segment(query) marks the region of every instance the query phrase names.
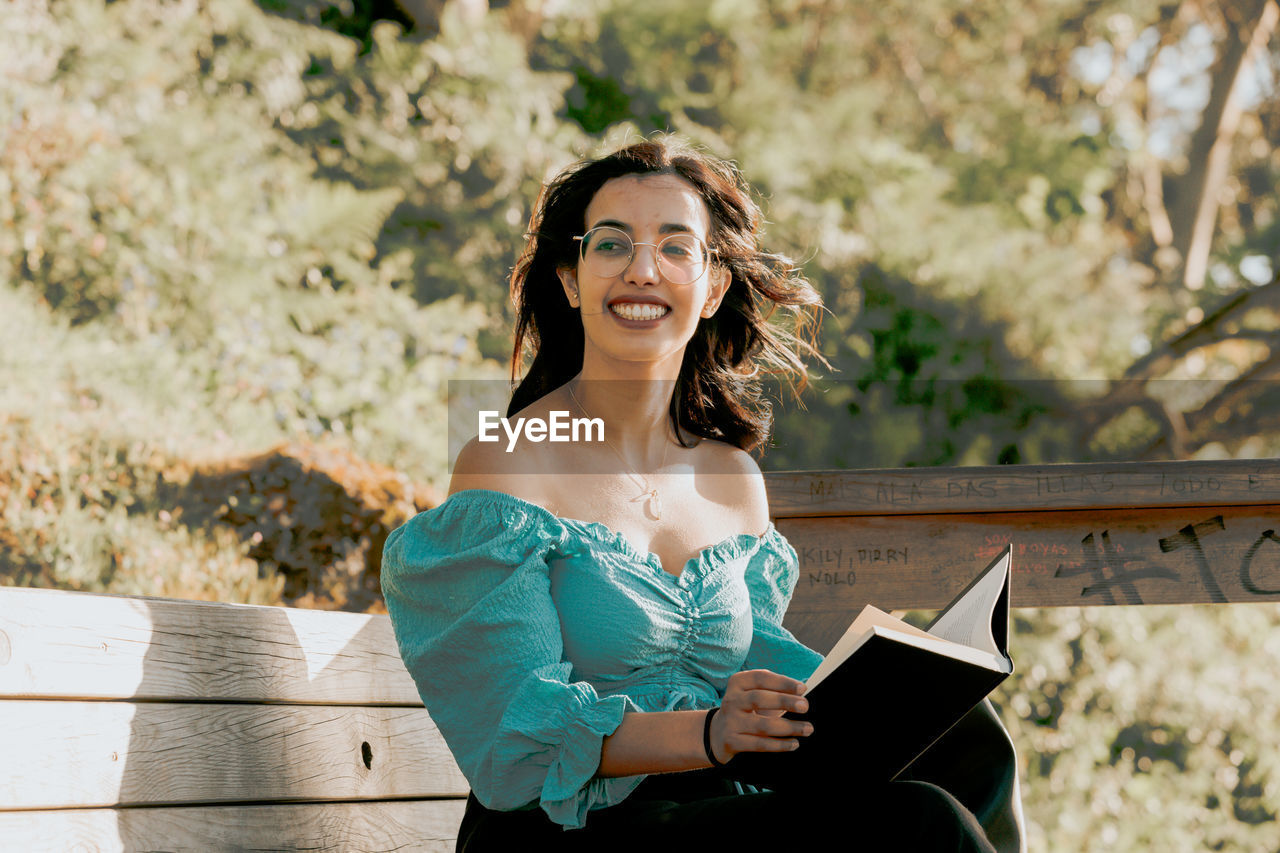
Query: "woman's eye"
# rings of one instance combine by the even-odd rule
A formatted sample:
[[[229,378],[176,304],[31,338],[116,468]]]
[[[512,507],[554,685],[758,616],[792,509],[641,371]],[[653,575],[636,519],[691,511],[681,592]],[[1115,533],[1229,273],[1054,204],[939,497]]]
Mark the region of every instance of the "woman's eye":
[[[698,256],[698,249],[696,245],[686,240],[668,240],[662,244],[662,250],[663,254],[674,259],[686,260]]]

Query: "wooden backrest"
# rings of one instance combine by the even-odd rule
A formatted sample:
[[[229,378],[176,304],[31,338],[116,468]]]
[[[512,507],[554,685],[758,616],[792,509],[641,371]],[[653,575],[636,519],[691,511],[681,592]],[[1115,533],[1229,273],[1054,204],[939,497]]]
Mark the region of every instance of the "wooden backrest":
[[[109,596],[0,587],[0,724],[6,744],[0,767],[0,837],[8,850],[98,849],[353,849],[452,850],[467,785],[434,726],[397,654],[388,617],[279,608]]]
[[[796,472],[765,475],[776,525],[794,545],[800,558],[800,577],[785,624],[803,641],[820,651],[828,649],[863,603],[873,603],[883,609],[936,608],[945,605],[998,550],[1013,542],[1013,606],[1215,603],[1280,600],[1280,463],[1275,460],[1221,461]]]

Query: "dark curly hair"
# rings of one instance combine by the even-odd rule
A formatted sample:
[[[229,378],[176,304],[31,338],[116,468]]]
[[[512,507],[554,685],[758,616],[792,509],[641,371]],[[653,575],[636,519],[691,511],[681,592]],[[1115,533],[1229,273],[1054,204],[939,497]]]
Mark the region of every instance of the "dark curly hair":
[[[701,319],[685,351],[670,406],[671,423],[694,435],[721,440],[745,450],[757,449],[767,439],[773,415],[762,393],[761,372],[784,376],[798,393],[808,382],[802,354],[825,362],[813,345],[821,308],[820,296],[786,256],[762,252],[757,239],[763,216],[737,166],[697,150],[670,137],[655,137],[571,166],[544,187],[531,218],[525,246],[511,275],[511,298],[517,314],[512,370],[513,383],[528,355],[532,356],[527,372],[516,388],[508,408],[508,417],[566,383],[581,371],[585,335],[578,311],[569,304],[556,273],[577,263],[578,248],[572,237],[583,232],[588,204],[607,181],[629,175],[676,175],[691,184],[705,202],[711,219],[709,243],[718,263],[729,269],[732,279],[718,311],[711,317]],[[791,314],[790,328],[769,321],[779,306]]]

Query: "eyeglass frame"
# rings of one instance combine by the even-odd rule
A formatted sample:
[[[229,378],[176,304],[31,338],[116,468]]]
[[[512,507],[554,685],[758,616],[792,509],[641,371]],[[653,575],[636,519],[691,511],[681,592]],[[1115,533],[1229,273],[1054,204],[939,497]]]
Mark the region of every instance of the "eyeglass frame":
[[[581,263],[587,260],[584,254],[587,238],[591,233],[601,230],[608,230],[616,232],[627,238],[631,246],[628,258],[615,275],[622,275],[636,259],[636,247],[646,245],[655,248],[655,263],[660,270],[665,266],[662,262],[662,256],[659,250],[662,245],[672,239],[682,237],[695,239],[702,249],[705,257],[703,269],[687,282],[677,281],[664,274],[668,281],[678,286],[686,286],[693,283],[711,267],[712,257],[719,253],[715,249],[709,246],[705,240],[689,231],[681,231],[669,234],[656,243],[635,240],[623,230],[615,226],[602,224],[590,229],[582,235],[575,236],[571,239],[579,243],[578,256]]]

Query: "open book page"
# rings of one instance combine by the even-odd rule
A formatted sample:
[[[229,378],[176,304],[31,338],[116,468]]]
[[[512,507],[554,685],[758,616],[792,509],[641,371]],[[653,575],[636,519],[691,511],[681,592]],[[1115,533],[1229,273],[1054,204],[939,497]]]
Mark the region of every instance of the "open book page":
[[[932,635],[872,605],[866,605],[853,622],[806,681],[806,689],[812,689],[851,654],[867,636],[869,631],[876,626],[895,630],[907,634],[915,634],[925,638],[936,639],[936,635]]]
[[[1004,655],[939,638],[923,632],[906,633],[878,626],[872,629],[872,634],[883,636],[902,644],[916,647],[953,660],[964,661],[998,672],[1008,673],[1012,671],[1011,662]]]
[[[1009,671],[1004,654],[943,638],[914,626],[871,605],[866,605],[844,634],[806,681],[806,691],[812,690],[870,638],[877,634],[955,659],[969,662],[998,671]]]
[[[1006,582],[1008,561],[1007,555],[997,561],[982,575],[942,614],[929,627],[928,633],[949,641],[984,650],[994,655],[1001,656],[1002,652],[998,647],[992,632],[993,615]]]

